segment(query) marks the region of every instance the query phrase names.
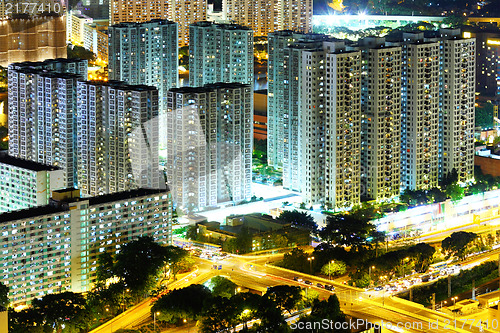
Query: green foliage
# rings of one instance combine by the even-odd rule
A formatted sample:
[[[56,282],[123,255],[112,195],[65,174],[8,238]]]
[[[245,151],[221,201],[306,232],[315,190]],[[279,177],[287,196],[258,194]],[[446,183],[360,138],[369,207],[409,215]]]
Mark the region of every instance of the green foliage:
[[[310,315],[302,318],[298,321],[303,323],[312,322],[321,322],[325,320],[336,323],[341,323],[346,321],[345,315],[341,312],[340,307],[340,303],[336,295],[332,295],[326,300],[321,300],[317,299],[313,301]],[[314,332],[328,333],[333,331],[320,328],[321,329],[315,329]],[[294,330],[294,332],[312,332],[308,328],[303,330]],[[349,330],[335,329],[335,332],[350,332]]]
[[[243,227],[239,233],[236,238],[229,239],[223,244],[224,250],[233,253],[243,254],[246,253],[251,252],[252,248],[252,238],[247,227]]]
[[[104,282],[108,279],[113,277],[115,275],[114,270],[114,264],[113,255],[109,252],[103,252],[98,256],[96,272],[97,276],[97,282]]]
[[[154,241],[150,236],[137,239],[124,245],[119,253],[115,257],[116,262],[113,269],[116,276],[124,280],[126,287],[130,289],[132,293],[139,295],[146,292],[151,289],[154,285],[157,275],[166,262],[167,258],[171,259],[173,254],[173,263],[177,260],[175,254],[177,250],[171,249],[167,249]],[[183,249],[175,248],[181,250]]]
[[[164,248],[165,250],[165,257],[170,268],[172,272],[175,281],[178,273],[182,272],[188,269],[194,265],[194,261],[190,260],[190,255],[188,251],[178,247],[174,246],[168,246]]]
[[[187,228],[186,233],[186,238],[192,240],[196,240],[198,235],[198,230],[197,226],[193,225],[189,225]]]
[[[159,312],[159,315],[155,316],[159,320],[166,321],[170,323],[180,323],[183,319],[198,320],[202,314],[204,307],[212,296],[210,290],[202,285],[194,284],[181,289],[176,289],[169,293],[160,297],[153,305],[151,309],[151,314]]]
[[[235,283],[228,279],[224,277],[220,276],[215,276],[207,283],[208,287],[212,292],[213,296],[217,296],[229,298],[234,295],[235,295],[237,285]]]
[[[9,332],[18,333],[46,333],[53,332],[76,333],[83,330],[87,330],[90,319],[89,313],[86,307],[86,301],[83,295],[70,292],[46,295],[41,299],[37,299],[33,300],[32,307],[18,312],[14,311],[9,311]]]
[[[8,149],[8,141],[3,141],[8,135],[8,128],[5,126],[0,126],[0,148],[1,150],[5,150]]]
[[[291,224],[293,227],[309,231],[312,234],[316,234],[318,230],[318,226],[311,215],[305,212],[301,212],[296,210],[291,211],[285,210],[280,214],[279,219]]]
[[[470,232],[460,231],[453,233],[442,241],[442,249],[446,254],[448,258],[454,256],[461,260],[465,259],[467,249],[473,241],[477,238],[477,234]]]
[[[451,277],[451,284],[452,296],[457,295],[461,293],[472,289],[472,281],[475,281],[475,285],[478,286],[494,279],[498,277],[498,267],[497,262],[489,261],[473,268],[469,270],[463,270],[459,275]],[[448,298],[448,283],[447,278],[441,278],[434,283],[429,285],[424,285],[413,287],[413,301],[422,304],[426,306],[430,305],[432,294],[436,293],[436,302],[439,302]],[[405,294],[401,297],[408,299],[409,295]]]
[[[295,248],[289,252],[284,254],[284,258],[279,265],[288,269],[297,271],[302,272],[309,272],[309,263],[307,259],[309,256],[305,253],[303,249],[299,248]]]
[[[68,59],[85,59],[89,61],[90,62],[95,62],[96,60],[96,56],[93,52],[88,50],[81,46],[76,46],[76,45],[72,47],[68,46],[67,49],[67,55]]]
[[[189,46],[184,46],[180,48],[179,49],[179,65],[185,67],[183,68],[189,69]]]
[[[449,185],[446,189],[446,193],[454,203],[460,200],[464,197],[465,189],[459,185],[457,184],[452,184],[454,185]]]
[[[410,257],[414,258],[414,267],[416,271],[420,273],[424,273],[429,267],[436,252],[435,248],[428,244],[424,243],[420,243],[410,247],[407,251]]]
[[[301,291],[300,287],[294,286],[282,285],[277,286],[269,287],[265,295],[264,296],[268,298],[275,303],[277,307],[281,309],[281,311],[286,311],[291,314],[292,310],[296,309],[298,305],[302,298]]]
[[[200,331],[204,333],[222,332],[227,331],[232,327],[236,326],[239,322],[240,317],[243,311],[237,306],[236,302],[232,302],[231,299],[223,297],[218,297],[213,299],[212,303],[204,314],[201,323]]]
[[[319,233],[320,237],[327,242],[342,246],[353,247],[356,251],[363,247],[372,247],[368,238],[376,236],[377,241],[380,241],[380,236],[377,232],[375,225],[368,221],[371,217],[364,216],[363,214],[338,214],[327,216],[326,225]]]
[[[346,273],[347,269],[346,264],[342,261],[332,261],[332,262],[325,264],[321,269],[321,274],[331,276],[342,275]]]
[[[9,303],[8,292],[9,294],[9,288],[1,282],[0,283],[0,311],[4,311],[8,307]]]
[[[475,110],[475,125],[476,127],[480,127],[484,129],[492,128],[494,123],[493,116],[493,104],[489,103],[485,103],[483,107],[476,107]]]

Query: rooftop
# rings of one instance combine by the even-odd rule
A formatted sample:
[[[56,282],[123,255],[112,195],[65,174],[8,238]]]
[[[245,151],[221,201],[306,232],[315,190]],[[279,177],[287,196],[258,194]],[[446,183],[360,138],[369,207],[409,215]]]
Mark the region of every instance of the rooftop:
[[[41,206],[20,210],[0,214],[0,223],[5,222],[35,218],[39,216],[61,213],[70,210],[68,205],[63,203],[83,201],[88,201],[90,206],[99,205],[128,199],[139,198],[139,197],[157,194],[167,194],[169,190],[161,189],[134,189],[136,190],[127,191],[87,198],[72,198],[67,201],[54,201],[48,205]],[[68,191],[72,189],[69,189],[56,191],[59,192]]]
[[[40,171],[50,171],[59,170],[58,167],[51,166],[27,160],[18,158],[8,155],[7,151],[3,150],[5,151],[0,151],[0,163],[9,165],[29,170],[37,172]]]

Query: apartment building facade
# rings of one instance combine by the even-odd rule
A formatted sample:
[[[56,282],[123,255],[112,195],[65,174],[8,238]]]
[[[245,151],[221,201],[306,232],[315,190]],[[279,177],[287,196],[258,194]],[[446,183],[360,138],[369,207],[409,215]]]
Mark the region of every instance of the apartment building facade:
[[[111,81],[106,83],[93,81],[79,81],[77,85],[78,98],[77,103],[77,145],[78,185],[83,196],[94,196],[109,193],[125,191],[137,188],[165,188],[165,183],[159,171],[159,144],[158,90],[154,87],[141,85],[128,85],[122,82]]]
[[[253,33],[250,28],[238,25],[230,24],[217,24],[210,22],[198,22],[190,26],[190,34],[189,85],[192,87],[200,87],[207,84],[222,82],[228,83],[235,82],[252,85],[254,80],[253,55]]]
[[[30,208],[31,207],[47,205],[49,202],[51,192],[63,188],[64,184],[63,171],[58,168],[30,161],[9,156],[5,153],[0,153],[0,213]]]
[[[50,204],[43,206],[1,214],[0,219],[0,227],[3,239],[1,260],[3,264],[0,275],[0,281],[9,287],[9,298],[13,305],[29,302],[35,298],[40,298],[47,294],[66,291],[85,292],[90,290],[96,278],[97,259],[101,252],[117,253],[123,244],[143,236],[151,236],[156,241],[167,245],[171,244],[172,203],[170,193],[166,190],[154,190],[142,189],[83,199],[79,197],[77,189],[54,191]]]
[[[251,198],[251,177],[253,130],[253,91],[251,86],[236,83],[226,84],[207,85],[203,87],[189,87],[173,89],[169,92],[169,100],[167,116],[168,121],[167,178],[178,208],[191,212],[230,201],[237,202]]]
[[[253,1],[243,0],[223,0],[223,9],[225,18],[231,22],[245,26],[251,27],[256,36],[266,36],[272,32],[282,30],[291,30],[308,33],[312,31],[313,0],[307,0],[303,1],[297,0],[257,0]]]

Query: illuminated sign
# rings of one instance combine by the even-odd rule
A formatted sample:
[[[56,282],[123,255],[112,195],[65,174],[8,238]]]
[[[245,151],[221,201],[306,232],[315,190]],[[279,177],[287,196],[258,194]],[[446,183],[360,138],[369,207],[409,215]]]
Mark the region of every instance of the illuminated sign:
[[[487,44],[490,45],[496,45],[500,46],[500,40],[493,40],[489,39],[488,41],[487,39]]]

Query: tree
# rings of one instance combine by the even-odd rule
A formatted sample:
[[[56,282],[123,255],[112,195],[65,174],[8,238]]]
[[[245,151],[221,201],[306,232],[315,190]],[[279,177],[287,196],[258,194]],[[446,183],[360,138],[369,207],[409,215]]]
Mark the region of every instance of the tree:
[[[297,308],[298,304],[302,298],[301,291],[300,287],[284,285],[269,287],[264,297],[268,298],[275,303],[277,307],[283,311],[287,311],[291,315],[292,310]]]
[[[436,251],[435,248],[428,244],[424,243],[420,243],[412,246],[408,249],[409,254],[414,258],[414,262],[415,270],[420,273],[424,273],[428,268]]]
[[[351,215],[345,214],[338,214],[327,216],[327,224],[319,233],[320,237],[327,242],[336,244],[338,245],[351,247],[358,251],[360,247],[369,245],[367,238],[376,231],[376,227],[372,223],[365,219],[361,220]]]
[[[68,59],[72,59],[70,58],[77,59],[85,59],[89,61],[90,62],[95,62],[96,60],[96,56],[93,52],[86,49],[84,47],[76,45],[72,47],[68,46],[67,49],[67,55]]]
[[[113,269],[114,271],[114,264],[113,255],[109,252],[103,252],[98,256],[96,272],[97,278],[97,282],[104,282],[115,275]]]
[[[67,331],[71,332],[72,330],[86,329],[89,321],[89,314],[86,308],[86,301],[82,293],[64,292],[63,293],[53,294],[49,294],[40,299],[34,299],[32,303],[33,311],[41,316],[42,322],[38,322],[39,325],[47,326],[52,328],[56,331],[61,331],[65,326]]]
[[[178,273],[186,268],[189,269],[190,263],[189,265],[190,260],[188,259],[190,255],[188,251],[178,247],[174,246],[166,246],[165,249],[165,256],[172,273],[175,281]],[[192,265],[195,263],[191,261]]]
[[[283,248],[287,246],[288,244],[288,238],[282,235],[278,234],[277,234],[272,235],[272,236],[274,248]]]
[[[116,256],[116,262],[114,266],[114,271],[116,276],[124,280],[126,287],[130,289],[132,293],[138,295],[146,292],[154,286],[155,280],[161,268],[165,265],[167,258],[167,254],[172,255],[173,251],[168,252],[168,249],[155,242],[152,237],[147,236],[128,243],[123,246],[121,250]]]
[[[201,316],[202,312],[207,304],[211,297],[211,293],[209,289],[202,285],[194,284],[181,289],[176,289],[160,297],[153,305],[151,309],[151,313],[159,312],[157,319],[171,323],[179,323],[183,319],[198,320]]]
[[[449,185],[456,184],[458,181],[458,174],[455,168],[452,169],[452,170],[445,175],[443,177],[440,183],[440,186],[446,189]]]
[[[233,295],[235,294],[236,289],[237,285],[235,283],[228,279],[224,277],[220,276],[215,276],[208,282],[208,286],[209,288],[212,292],[213,296],[219,296],[229,298]]]
[[[449,185],[446,189],[446,193],[450,198],[450,199],[454,202],[461,200],[464,196],[464,188],[457,184],[452,184],[454,185]]]
[[[0,283],[0,312],[6,310],[9,304],[9,297],[8,299],[9,288],[1,282]]]
[[[311,308],[311,312],[309,316],[302,317],[299,321],[305,324],[313,322],[323,322],[324,319],[331,323],[340,323],[345,322],[346,318],[340,309],[340,304],[338,299],[336,295],[332,295],[326,300],[321,300],[317,299],[313,301]],[[336,325],[334,330],[322,326],[313,330],[315,332],[327,333],[328,332],[350,332],[350,330],[344,330]],[[311,329],[306,329],[302,330],[294,330],[294,332],[311,332]],[[300,327],[308,327],[304,325],[300,325]]]
[[[452,256],[456,256],[460,260],[466,259],[465,258],[467,248],[470,244],[473,241],[477,238],[477,234],[470,232],[460,231],[453,233],[442,241],[442,247],[443,251],[447,253],[447,258]]]
[[[324,265],[321,269],[321,273],[324,275],[333,276],[338,275],[342,275],[346,273],[346,265],[344,262],[340,261],[336,260],[338,261],[333,261],[329,263]]]
[[[186,238],[192,240],[196,240],[198,235],[198,229],[196,225],[190,225],[187,227],[186,234]]]
[[[291,224],[291,226],[299,229],[308,230],[310,233],[315,234],[317,233],[318,229],[317,225],[313,217],[309,213],[297,211],[298,210],[289,211],[285,210],[280,214],[279,219],[286,222]]]
[[[227,332],[231,328],[237,325],[238,321],[242,312],[238,306],[230,299],[225,297],[215,297],[212,301],[208,308],[203,315],[201,321],[200,330],[202,333]]]
[[[309,269],[309,266],[307,258],[308,256],[303,249],[297,248],[293,248],[291,252],[285,253],[282,262],[282,266],[288,269],[298,271],[304,272]]]
[[[0,149],[4,150],[8,149],[8,138],[7,140],[8,134],[8,128],[5,126],[0,126]]]

